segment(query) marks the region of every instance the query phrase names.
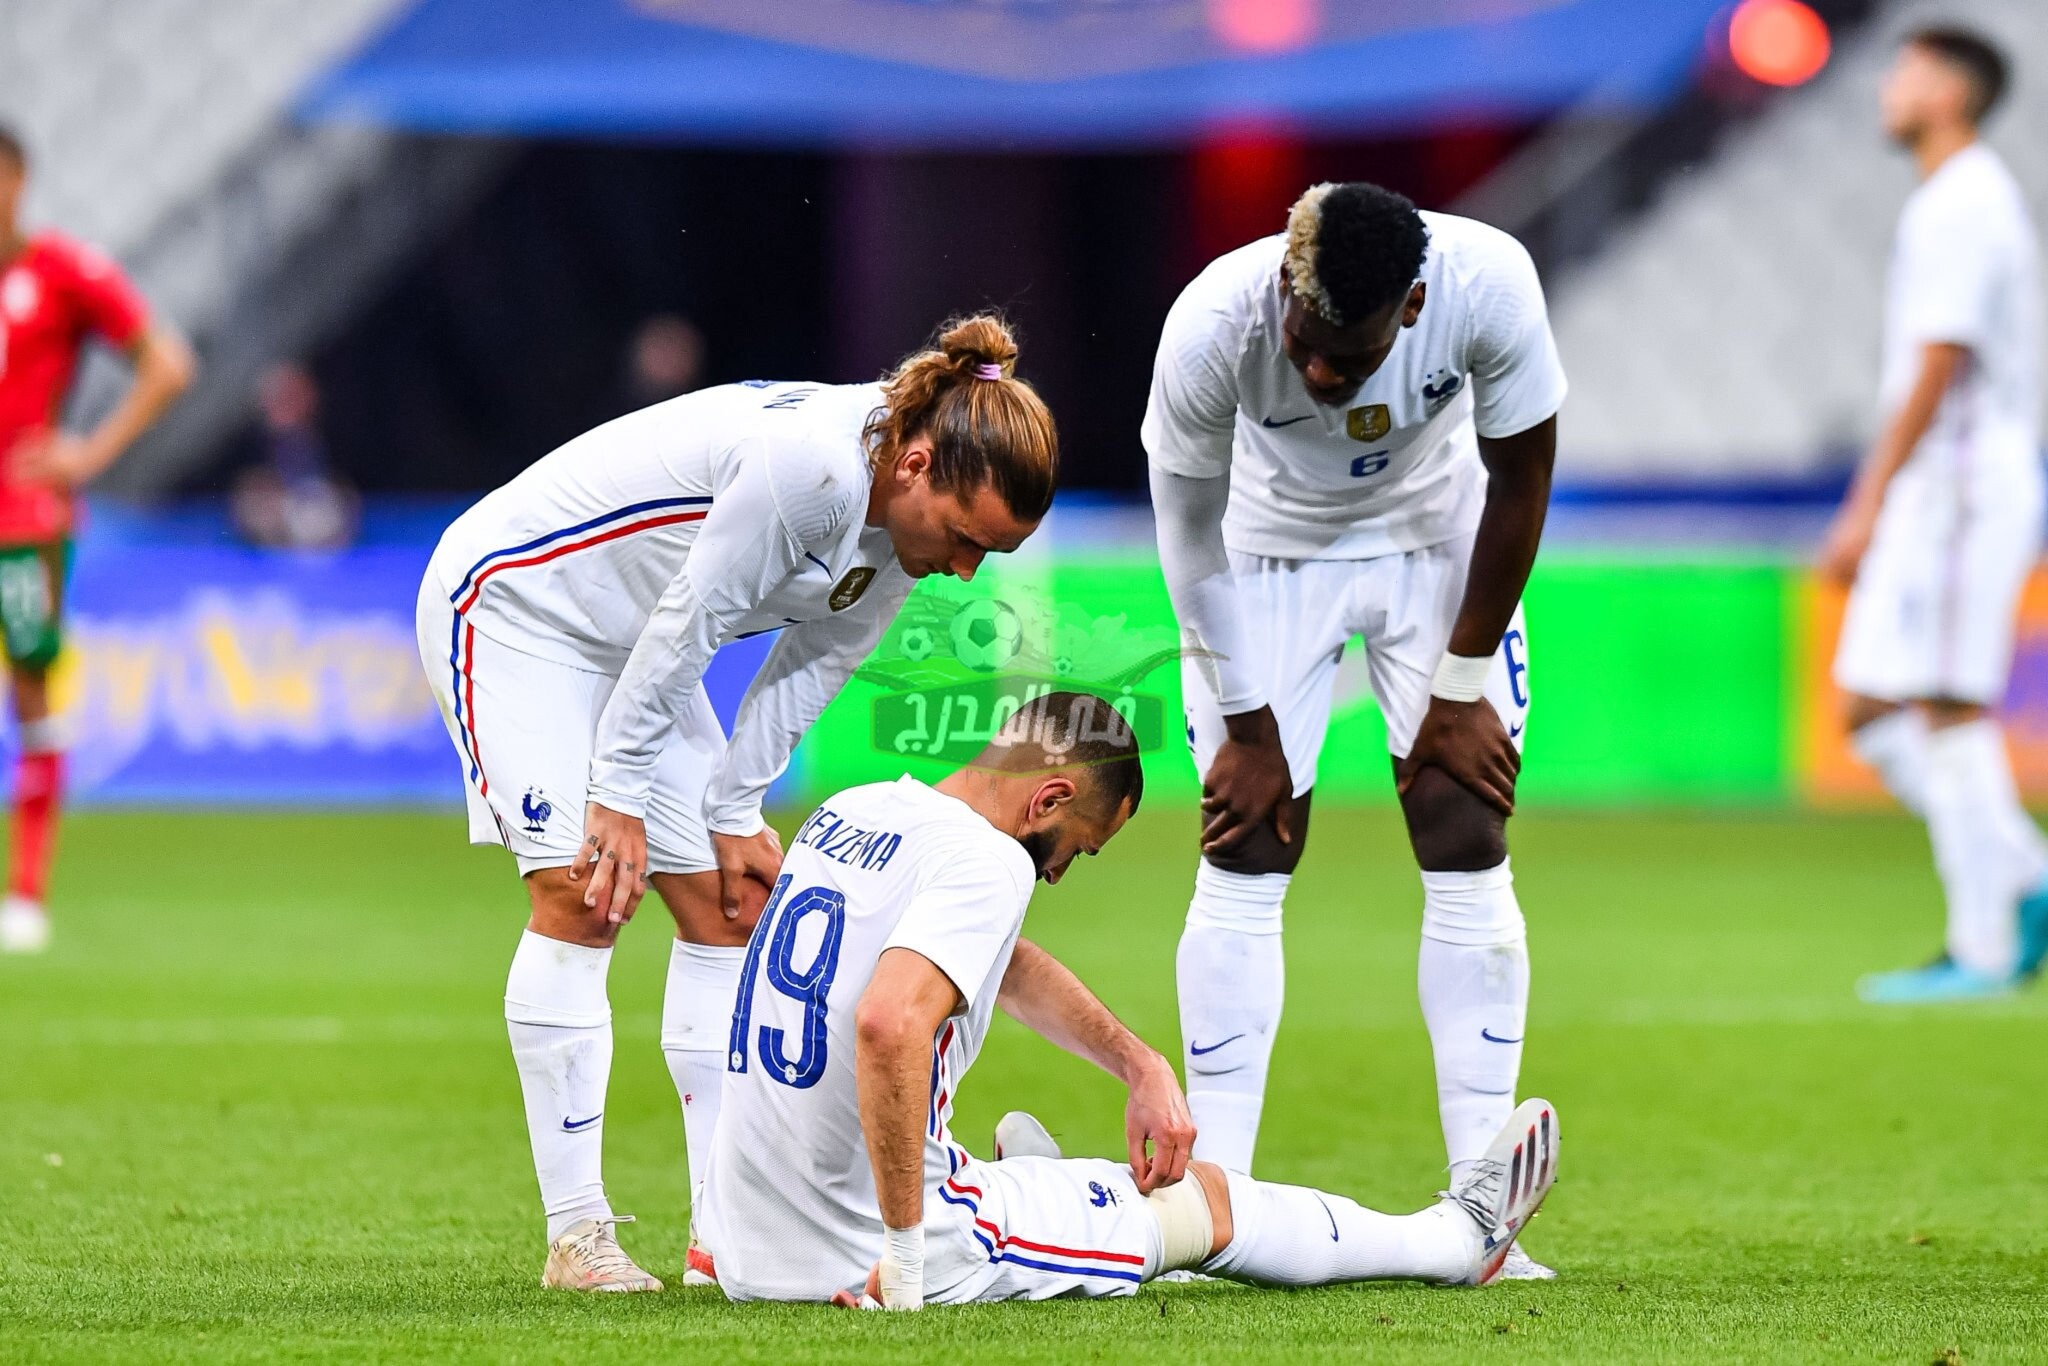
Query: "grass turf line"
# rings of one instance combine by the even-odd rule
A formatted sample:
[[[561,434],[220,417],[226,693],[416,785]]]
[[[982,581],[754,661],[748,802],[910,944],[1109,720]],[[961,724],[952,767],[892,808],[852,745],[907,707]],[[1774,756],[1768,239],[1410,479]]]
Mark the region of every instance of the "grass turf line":
[[[86,815],[68,826],[50,956],[0,960],[0,1360],[671,1360],[696,1351],[736,1360],[1150,1361],[1363,1359],[1932,1360],[1954,1345],[1967,1361],[2037,1358],[2048,1346],[2048,1189],[2040,1168],[2047,993],[1982,1007],[1876,1012],[1849,995],[1856,972],[1919,960],[1935,945],[1938,898],[1921,833],[1902,819],[1559,814],[1518,817],[1515,854],[1536,969],[1524,1089],[1557,1100],[1567,1134],[1562,1183],[1528,1242],[1564,1279],[1471,1292],[1388,1285],[1287,1293],[1223,1286],[1151,1287],[1129,1301],[997,1306],[900,1317],[726,1304],[713,1291],[595,1299],[539,1291],[540,1223],[499,1002],[522,902],[503,854],[462,848],[459,822],[421,815]],[[1260,1151],[1261,1175],[1336,1189],[1385,1209],[1418,1208],[1443,1181],[1428,1050],[1413,998],[1418,888],[1391,811],[1323,811],[1288,909],[1289,998]],[[1143,1035],[1176,1053],[1172,957],[1190,874],[1191,814],[1161,808],[1035,903],[1027,931],[1075,966]],[[686,1241],[680,1117],[655,1038],[666,957],[664,915],[651,903],[625,936],[610,977],[619,1048],[607,1110],[608,1180],[616,1206],[643,1217],[623,1240],[655,1273],[678,1280]],[[1029,1107],[1076,1153],[1121,1151],[1121,1097],[1115,1084],[1001,1020],[962,1095],[958,1133],[976,1150],[1003,1109]]]

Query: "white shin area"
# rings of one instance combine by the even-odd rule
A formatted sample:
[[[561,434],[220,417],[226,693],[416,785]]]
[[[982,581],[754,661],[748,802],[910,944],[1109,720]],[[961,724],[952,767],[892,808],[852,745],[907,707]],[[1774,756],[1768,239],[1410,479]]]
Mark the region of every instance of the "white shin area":
[[[613,950],[582,946],[544,937],[529,930],[523,933],[508,976],[504,1003],[508,1030],[520,1080],[532,1151],[551,1242],[581,1219],[611,1217],[602,1179],[603,1113],[614,1044],[605,982]]]
[[[695,1209],[708,1161],[717,1119],[736,995],[746,948],[696,944],[678,939],[672,943],[662,1014],[661,1046],[681,1103],[692,1205]]]
[[[1283,1006],[1282,906],[1291,875],[1227,873],[1204,862],[1198,866],[1193,896],[1177,954],[1176,968],[1188,1098],[1198,1131],[1194,1156],[1236,1171],[1249,1171],[1256,1143],[1272,1049]]]
[[[1515,895],[1510,865],[1506,862],[1478,872],[1421,872],[1425,898],[1417,986],[1434,1056],[1441,1120],[1453,1182],[1482,1154],[1514,1108],[1530,986],[1525,924]]]

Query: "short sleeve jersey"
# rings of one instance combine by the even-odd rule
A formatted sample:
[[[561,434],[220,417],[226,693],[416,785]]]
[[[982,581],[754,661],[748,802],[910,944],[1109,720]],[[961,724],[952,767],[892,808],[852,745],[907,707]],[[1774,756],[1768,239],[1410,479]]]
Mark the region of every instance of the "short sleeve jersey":
[[[0,545],[37,544],[68,534],[73,522],[72,498],[46,486],[15,483],[10,473],[13,453],[23,441],[41,436],[56,424],[85,343],[95,337],[120,350],[133,346],[148,324],[146,303],[114,262],[98,250],[53,232],[32,236],[23,252],[0,268]]]
[[[968,1159],[948,1130],[954,1094],[985,1039],[1036,876],[1025,849],[964,804],[910,777],[842,791],[809,817],[796,835],[747,951],[731,1031],[720,1117],[704,1191],[699,1234],[717,1262],[721,1283],[732,1298],[823,1299],[861,1280],[880,1254],[883,1227],[860,1116],[856,1070],[855,1011],[884,952],[902,947],[930,961],[954,984],[964,1004],[932,1038],[924,1168],[928,1193]]]
[[[2042,354],[2042,301],[2037,238],[2019,187],[1999,157],[1980,142],[1954,154],[1908,198],[1899,223],[1888,279],[1883,349],[1882,396],[1886,410],[1895,410],[1913,388],[1927,344],[1950,343],[1969,348],[1969,362],[1950,388],[1908,468],[1919,479],[1954,461],[1980,465],[2037,460]]]
[[[1233,550],[1281,558],[1366,558],[1439,544],[1476,529],[1486,482],[1475,438],[1514,435],[1556,414],[1567,390],[1537,275],[1527,252],[1510,235],[1475,220],[1424,212],[1430,242],[1421,273],[1427,296],[1416,326],[1402,330],[1386,362],[1343,408],[1324,408],[1311,401],[1282,347],[1284,236],[1262,239],[1217,259],[1189,285],[1170,312],[1157,355],[1142,439],[1154,467],[1189,477],[1231,476],[1224,539]]]

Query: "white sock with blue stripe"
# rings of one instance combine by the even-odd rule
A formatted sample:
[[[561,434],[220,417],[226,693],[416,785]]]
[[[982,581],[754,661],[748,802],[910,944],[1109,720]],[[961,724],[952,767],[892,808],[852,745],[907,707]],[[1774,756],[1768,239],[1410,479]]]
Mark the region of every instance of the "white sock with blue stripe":
[[[602,1180],[603,1113],[614,1044],[605,982],[613,950],[582,946],[548,938],[530,931],[524,931],[507,980],[505,1003],[508,1030],[521,1084],[532,1150],[551,1242],[580,1220],[612,1216]]]
[[[1514,893],[1509,862],[1478,872],[1421,872],[1425,901],[1417,987],[1434,1054],[1441,1120],[1454,1187],[1470,1163],[1482,1156],[1514,1108],[1529,990],[1529,967],[1524,920]]]
[[[1461,1281],[1473,1271],[1484,1239],[1470,1215],[1447,1202],[1401,1217],[1364,1208],[1349,1198],[1295,1186],[1258,1181],[1237,1172],[1227,1172],[1233,1239],[1202,1271],[1267,1285],[1312,1286],[1373,1279],[1414,1279],[1444,1282]]]

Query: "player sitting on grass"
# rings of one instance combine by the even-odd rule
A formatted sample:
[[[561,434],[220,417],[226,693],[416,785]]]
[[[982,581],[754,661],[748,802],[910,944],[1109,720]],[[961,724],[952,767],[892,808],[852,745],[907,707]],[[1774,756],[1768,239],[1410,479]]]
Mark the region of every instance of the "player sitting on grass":
[[[780,866],[781,849],[760,815],[761,799],[802,736],[878,640],[918,578],[938,573],[970,578],[988,553],[1016,550],[1046,512],[1054,489],[1058,446],[1051,416],[1029,385],[1011,376],[1017,346],[999,318],[964,319],[877,385],[739,384],[698,391],[621,418],[567,444],[467,511],[444,535],[424,579],[418,606],[419,649],[468,779],[471,840],[505,844],[516,856],[532,910],[506,982],[505,1007],[547,1223],[545,1285],[603,1292],[662,1288],[619,1248],[601,1174],[602,1124],[613,1045],[606,981],[615,938],[651,881],[676,923],[660,1037],[683,1105],[688,1163],[700,1180],[716,1115],[734,993],[753,916]],[[729,744],[701,681],[715,651],[733,639],[780,632],[740,705]]]
[[[1134,734],[1102,699],[1055,692],[1023,708],[974,762],[933,787],[908,777],[835,795],[800,827],[750,944],[729,1040],[728,1073],[699,1227],[729,1298],[822,1301],[898,1309],[1010,1299],[1130,1295],[1143,1282],[1184,1267],[1262,1284],[1309,1285],[1386,1278],[1486,1284],[1555,1180],[1559,1127],[1548,1102],[1527,1101],[1449,1195],[1417,1214],[1386,1216],[1337,1195],[1270,1183],[1188,1157],[1195,1129],[1170,1061],[1138,1039],[1063,965],[1019,935],[1034,880],[1057,883],[1079,855],[1097,853],[1138,809],[1143,781]],[[986,1163],[968,1156],[948,1130],[954,1100],[997,1009],[1127,1084],[1129,1163],[1023,1155]]]

